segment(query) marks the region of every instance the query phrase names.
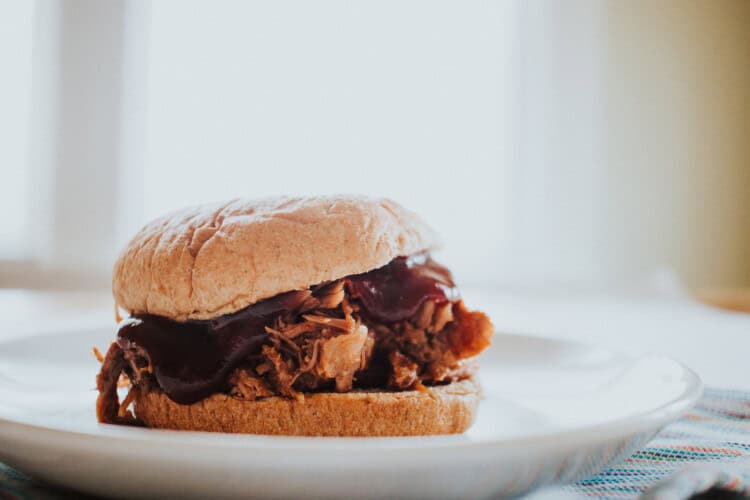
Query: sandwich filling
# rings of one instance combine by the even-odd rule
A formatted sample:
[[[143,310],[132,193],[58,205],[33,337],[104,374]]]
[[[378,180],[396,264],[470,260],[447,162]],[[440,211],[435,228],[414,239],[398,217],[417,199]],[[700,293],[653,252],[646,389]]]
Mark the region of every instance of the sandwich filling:
[[[191,404],[217,393],[249,401],[275,396],[300,397],[301,393],[329,391],[346,392],[356,389],[410,390],[471,377],[476,368],[472,358],[488,346],[494,328],[485,314],[468,310],[463,303],[449,271],[424,254],[395,259],[381,268],[300,290],[283,293],[256,303],[234,313],[207,320],[179,322],[155,315],[135,314],[120,323],[117,338],[106,354],[97,381],[99,392],[97,415],[101,422],[126,423],[135,421],[126,411],[134,391],[162,390],[175,403]],[[128,380],[132,393],[120,404],[117,393],[118,382],[123,374]]]

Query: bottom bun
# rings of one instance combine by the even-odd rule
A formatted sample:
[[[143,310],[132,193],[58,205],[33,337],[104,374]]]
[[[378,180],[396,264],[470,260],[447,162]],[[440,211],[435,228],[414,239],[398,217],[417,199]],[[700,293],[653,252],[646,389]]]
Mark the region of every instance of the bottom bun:
[[[480,398],[480,386],[472,378],[441,386],[429,387],[422,391],[388,392],[372,390],[361,390],[344,393],[309,393],[298,400],[276,397],[253,401],[244,401],[222,394],[217,394],[191,405],[181,405],[171,401],[160,389],[153,390],[135,396],[134,407],[136,416],[148,427],[181,430],[278,435],[323,436],[407,436],[463,433],[473,423]]]

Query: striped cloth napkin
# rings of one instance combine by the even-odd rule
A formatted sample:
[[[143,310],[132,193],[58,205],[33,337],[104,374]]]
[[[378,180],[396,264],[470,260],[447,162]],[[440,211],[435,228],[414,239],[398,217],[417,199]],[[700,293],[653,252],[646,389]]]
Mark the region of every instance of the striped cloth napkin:
[[[595,476],[575,484],[531,495],[535,498],[598,498],[608,500],[627,500],[640,498],[646,500],[669,500],[721,498],[726,499],[750,498],[750,392],[707,390],[699,404],[684,418],[668,426],[644,448],[622,462]],[[62,499],[82,498],[81,495],[48,488],[18,472],[0,464],[0,499]]]
[[[679,500],[691,498],[750,498],[750,393],[709,389],[691,412],[680,420],[668,426],[644,448],[617,465],[593,477],[562,489],[573,498],[591,497],[609,500],[641,499],[648,500]]]

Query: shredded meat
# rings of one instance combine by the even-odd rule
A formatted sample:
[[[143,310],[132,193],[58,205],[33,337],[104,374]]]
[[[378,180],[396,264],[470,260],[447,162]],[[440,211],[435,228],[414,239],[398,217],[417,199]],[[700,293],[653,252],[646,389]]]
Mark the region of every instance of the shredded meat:
[[[457,359],[461,359],[477,355],[490,345],[492,336],[494,332],[493,326],[486,315],[480,312],[469,311],[461,300],[452,308],[455,320],[445,324],[445,328],[440,330],[445,336],[451,348],[453,354]]]
[[[389,354],[389,358],[392,368],[392,372],[388,381],[388,385],[395,388],[408,389],[415,386],[419,380],[419,365],[408,357],[398,351],[394,350]]]
[[[266,345],[262,349],[262,354],[270,364],[270,369],[265,375],[276,389],[279,394],[287,396],[294,396],[295,392],[292,387],[298,375],[295,370],[291,360],[285,360],[280,351],[274,347]]]
[[[327,379],[334,379],[337,392],[345,392],[352,389],[355,373],[365,368],[372,353],[372,348],[375,340],[368,336],[368,329],[363,325],[359,325],[355,330],[345,335],[340,335],[323,341],[318,361],[315,370],[318,376]]]
[[[135,418],[132,413],[129,409],[129,407],[137,397],[139,391],[139,387],[135,386],[131,386],[126,396],[119,406],[118,413],[118,418],[123,419],[129,421],[135,421]]]
[[[476,365],[471,358],[488,346],[494,329],[484,313],[469,311],[461,301],[442,303],[426,300],[410,320],[387,324],[373,322],[360,312],[358,303],[350,297],[342,279],[324,286],[298,292],[292,297],[295,308],[274,318],[265,328],[267,336],[259,352],[251,356],[229,374],[226,383],[226,393],[238,399],[254,400],[272,396],[297,397],[304,392],[326,390],[345,392],[357,387],[372,387],[396,390],[419,389],[426,385],[444,383],[469,377],[474,373]],[[117,381],[122,372],[136,389],[147,391],[156,384],[147,353],[136,346],[124,351],[116,343],[111,346],[104,359],[96,384],[100,392],[97,404],[97,412],[100,422],[133,423],[134,419],[127,411],[128,399],[120,405],[117,398]]]
[[[95,346],[92,348],[93,354],[97,360],[98,361],[101,363],[104,361],[104,357],[99,349]]]
[[[121,410],[117,392],[118,386],[118,381],[122,372],[127,369],[127,363],[124,357],[123,352],[116,343],[112,343],[105,356],[103,361],[101,370],[97,377],[97,387],[99,394],[96,407],[98,420],[101,422],[114,423],[126,425],[131,424],[137,424],[137,421],[129,414]],[[123,408],[127,409],[127,403]]]
[[[229,378],[230,394],[235,398],[251,401],[275,395],[268,385],[268,384],[259,377],[252,374],[250,370],[246,369],[236,369]]]

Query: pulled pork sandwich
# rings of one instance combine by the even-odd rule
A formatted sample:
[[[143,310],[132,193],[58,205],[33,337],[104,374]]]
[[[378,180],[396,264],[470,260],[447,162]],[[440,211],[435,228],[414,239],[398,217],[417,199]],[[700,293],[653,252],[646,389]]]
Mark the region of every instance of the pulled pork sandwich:
[[[104,357],[98,379],[97,417],[102,423],[134,424],[157,428],[264,434],[351,436],[427,435],[464,432],[473,422],[479,400],[475,356],[488,346],[494,329],[484,313],[467,310],[447,269],[430,258],[429,251],[437,245],[435,234],[415,215],[390,200],[341,196],[306,198],[273,198],[192,208],[155,220],[140,231],[123,251],[114,268],[113,290],[117,305],[130,314],[118,326],[117,337]],[[118,386],[130,389],[123,401],[118,398]]]

